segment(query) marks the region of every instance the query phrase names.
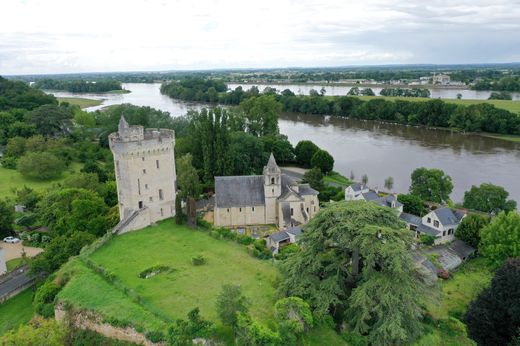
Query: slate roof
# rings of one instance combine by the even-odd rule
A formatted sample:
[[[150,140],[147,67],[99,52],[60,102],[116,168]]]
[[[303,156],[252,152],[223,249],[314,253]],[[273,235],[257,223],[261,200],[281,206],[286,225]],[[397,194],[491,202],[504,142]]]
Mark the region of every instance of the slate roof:
[[[289,224],[291,223],[290,204],[288,203],[282,203],[282,213],[283,219],[285,224]]]
[[[292,227],[288,228],[286,232],[292,234],[297,237],[301,236],[303,233],[302,228],[297,226]]]
[[[389,207],[393,208],[392,207],[392,203],[394,203],[394,208],[398,208],[402,206],[402,202],[401,204],[394,195],[386,195],[388,196],[380,197],[373,201],[379,205]]]
[[[261,174],[257,176],[237,176],[215,177],[215,203],[217,207],[225,207],[261,206],[265,204],[264,185],[264,178]]]
[[[439,236],[441,233],[442,232],[438,230],[429,226],[428,226],[421,223],[418,225],[417,226],[417,230],[428,235],[435,237]]]
[[[455,225],[458,224],[464,215],[463,213],[457,211],[453,211],[453,210],[449,208],[443,207],[444,208],[439,208],[433,211],[436,215],[443,226],[451,225]]]
[[[363,193],[362,194],[365,200],[368,201],[373,201],[379,199],[379,195],[374,191],[370,190],[369,192]]]
[[[299,187],[299,194],[302,195],[318,195],[319,193],[319,192],[311,187],[310,186],[309,184],[300,184]]]
[[[364,184],[358,183],[354,183],[349,186],[356,192],[358,192],[367,188]]]
[[[272,241],[277,242],[277,243],[282,241],[289,240],[290,238],[290,236],[284,231],[278,231],[280,232],[276,232],[270,235],[269,237]]]
[[[399,218],[409,224],[411,224],[417,226],[422,223],[422,218],[412,214],[406,213],[404,213],[404,212],[400,214]]]
[[[464,242],[458,239],[456,239],[451,243],[450,248],[453,252],[454,252],[460,257],[464,259],[465,259],[469,256],[475,253],[476,249],[475,249]]]

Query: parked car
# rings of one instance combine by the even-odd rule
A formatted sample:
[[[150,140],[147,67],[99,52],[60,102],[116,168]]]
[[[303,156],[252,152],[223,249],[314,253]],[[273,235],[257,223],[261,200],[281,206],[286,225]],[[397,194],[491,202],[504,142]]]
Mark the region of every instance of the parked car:
[[[16,243],[20,242],[20,239],[12,236],[10,236],[3,239],[3,241],[7,243]]]

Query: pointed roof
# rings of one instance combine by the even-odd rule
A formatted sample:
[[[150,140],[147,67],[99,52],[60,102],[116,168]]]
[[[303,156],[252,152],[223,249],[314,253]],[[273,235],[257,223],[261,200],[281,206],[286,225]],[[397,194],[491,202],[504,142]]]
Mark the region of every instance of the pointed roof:
[[[119,122],[118,129],[118,130],[120,133],[129,128],[129,124],[128,123],[124,117],[124,115],[122,115]]]
[[[265,168],[266,170],[270,172],[281,172],[280,168],[278,166],[274,157],[273,153],[271,152],[268,162]]]

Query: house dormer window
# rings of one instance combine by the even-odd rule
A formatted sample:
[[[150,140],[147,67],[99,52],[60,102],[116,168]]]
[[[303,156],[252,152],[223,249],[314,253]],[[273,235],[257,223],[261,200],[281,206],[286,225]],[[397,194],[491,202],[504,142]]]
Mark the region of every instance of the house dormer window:
[[[427,219],[427,223],[431,223],[431,219],[429,216]]]

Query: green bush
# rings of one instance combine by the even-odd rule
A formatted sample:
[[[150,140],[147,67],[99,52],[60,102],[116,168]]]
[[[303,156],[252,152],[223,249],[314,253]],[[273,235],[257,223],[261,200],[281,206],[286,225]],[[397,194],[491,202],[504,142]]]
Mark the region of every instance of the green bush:
[[[143,278],[147,278],[150,274],[150,277],[158,274],[162,272],[171,272],[173,269],[168,266],[162,265],[156,265],[146,269],[139,273],[139,277],[145,279]],[[108,279],[108,274],[103,275]]]
[[[206,263],[206,260],[204,256],[200,255],[197,256],[192,258],[192,263],[194,266],[198,266],[203,265]]]
[[[349,345],[354,346],[368,346],[368,341],[367,337],[363,336],[358,333],[352,332],[343,332],[341,335],[342,337]]]
[[[157,343],[162,342],[166,340],[166,337],[164,333],[160,331],[150,331],[145,334],[146,338],[150,341],[154,343]]]
[[[238,235],[236,240],[237,242],[238,243],[244,245],[249,245],[253,243],[254,241],[255,240],[251,237],[247,235]]]
[[[434,245],[435,239],[435,237],[429,235],[423,234],[421,234],[420,237],[420,242],[424,244],[425,245],[429,246]]]
[[[62,287],[54,282],[54,276],[51,276],[38,288],[34,297],[33,304],[37,313],[46,318],[50,318],[54,317],[54,300],[57,294],[58,294]]]

